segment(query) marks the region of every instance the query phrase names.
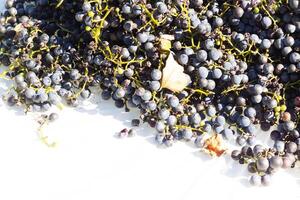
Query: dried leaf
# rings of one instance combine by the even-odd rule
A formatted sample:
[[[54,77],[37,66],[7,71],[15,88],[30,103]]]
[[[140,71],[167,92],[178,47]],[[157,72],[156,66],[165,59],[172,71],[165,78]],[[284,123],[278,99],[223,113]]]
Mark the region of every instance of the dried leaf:
[[[160,35],[161,40],[162,39],[169,40],[170,41],[175,40],[175,39],[174,35],[164,34]]]
[[[160,49],[161,51],[165,51],[169,52],[172,46],[171,41],[175,39],[173,35],[170,35],[165,34],[161,35],[159,39]]]
[[[225,153],[226,149],[223,147],[222,140],[222,136],[219,134],[214,134],[214,135],[208,138],[204,141],[204,145],[203,148],[204,152],[205,152],[213,156],[218,156],[218,157]]]
[[[166,64],[163,70],[163,76],[161,86],[162,88],[166,88],[174,92],[179,92],[183,90],[191,81],[191,80],[190,76],[184,73],[184,67],[179,64],[175,60],[172,52],[171,51],[167,59]]]

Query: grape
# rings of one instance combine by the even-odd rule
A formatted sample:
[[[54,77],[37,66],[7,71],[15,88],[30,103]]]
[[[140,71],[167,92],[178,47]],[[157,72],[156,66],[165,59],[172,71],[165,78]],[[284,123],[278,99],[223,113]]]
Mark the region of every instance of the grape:
[[[209,73],[208,69],[205,67],[201,67],[198,69],[199,75],[199,77],[204,79],[207,78],[207,77]]]
[[[203,137],[201,136],[197,136],[194,142],[195,146],[199,148],[201,148],[203,145]]]
[[[219,27],[223,26],[224,23],[222,18],[218,17],[216,17],[213,22],[213,23],[215,27]]]
[[[296,52],[294,52],[290,54],[289,59],[291,63],[296,63],[300,62],[300,54]]]
[[[214,90],[216,86],[216,84],[214,80],[208,80],[207,85],[208,86],[206,86],[208,90]]]
[[[30,69],[32,69],[36,66],[36,62],[33,60],[30,60],[26,61],[26,67]]]
[[[271,41],[267,39],[263,39],[261,43],[260,48],[265,49],[269,49],[271,46]]]
[[[295,161],[295,158],[291,155],[287,154],[289,155],[285,155],[287,156],[283,157],[283,161],[282,168],[290,168]]]
[[[159,69],[155,69],[153,70],[152,70],[151,74],[151,78],[156,81],[159,81],[162,77],[162,73]]]
[[[300,6],[299,0],[288,0],[288,3],[291,8],[295,10],[298,9],[299,9],[299,4]]]
[[[286,148],[285,146],[287,152],[290,153],[295,153],[297,150],[297,144],[294,142],[290,142],[286,144]]]
[[[251,134],[255,134],[257,131],[256,127],[252,124],[249,125],[249,126],[245,128],[245,131]]]
[[[181,120],[180,118],[181,123],[185,125],[189,125],[189,119],[187,115],[185,115],[181,116]]]
[[[151,81],[150,84],[150,89],[153,91],[158,91],[160,89],[160,85],[161,86],[159,81]]]
[[[167,119],[167,123],[169,126],[173,126],[176,125],[177,121],[177,120],[176,116],[172,115],[170,115]]]
[[[16,83],[20,83],[24,82],[24,76],[21,74],[17,74],[19,75],[15,76],[15,81]]]
[[[226,61],[227,62],[224,62],[223,66],[225,70],[229,71],[229,69],[230,71],[233,67],[231,63]]]
[[[266,174],[262,176],[261,181],[262,185],[267,186],[271,184],[271,176],[267,174]]]
[[[62,77],[61,73],[57,72],[55,72],[51,77],[52,81],[54,84],[58,84],[62,81]]]
[[[147,42],[148,38],[148,34],[144,33],[138,33],[137,38],[140,43],[144,43]]]
[[[251,123],[251,122],[249,118],[245,116],[242,116],[238,118],[238,122],[239,126],[244,127],[248,127]]]
[[[249,181],[251,185],[256,186],[260,186],[262,184],[262,180],[261,176],[254,174],[256,175],[253,175],[251,176]]]
[[[284,56],[288,56],[292,51],[292,48],[290,47],[285,47],[281,50],[281,54]],[[293,60],[294,57],[291,53],[290,58],[292,58]]]
[[[243,16],[244,12],[243,8],[239,7],[236,7],[233,11],[233,13],[234,17],[239,18],[241,18]]]
[[[232,83],[238,85],[241,83],[242,79],[243,78],[239,75],[233,75],[232,78]]]
[[[83,90],[80,94],[80,96],[84,99],[88,99],[89,98],[91,94],[90,90]]]
[[[52,122],[57,120],[59,116],[57,113],[51,113],[48,118],[50,119],[48,120]]]
[[[147,108],[152,111],[156,110],[157,106],[157,104],[153,101],[149,101],[147,104]]]
[[[269,165],[269,160],[266,158],[261,157],[263,158],[258,158],[256,162],[257,170],[260,172],[264,172],[268,169]]]
[[[158,115],[160,118],[161,119],[167,119],[168,118],[170,114],[169,110],[164,108],[165,109],[161,109],[158,114]]]
[[[182,65],[186,65],[187,64],[189,60],[188,55],[184,54],[180,54],[178,57],[178,62]]]
[[[256,96],[252,96],[251,99],[253,103],[260,103],[262,99],[262,96],[260,95],[254,95]]]
[[[163,132],[165,128],[165,125],[163,121],[158,121],[157,123],[156,121],[156,126],[155,127],[158,132]]]
[[[227,128],[225,128],[221,133],[225,139],[229,140],[233,138],[233,131],[231,129]]]
[[[175,50],[179,50],[178,51],[182,49],[182,45],[180,41],[176,41],[173,43],[173,47]]]
[[[221,55],[221,53],[216,48],[212,48],[209,52],[209,56],[211,60],[212,59],[214,61],[216,61],[220,59]]]
[[[149,91],[147,89],[141,97],[144,101],[149,101],[152,97],[152,93]]]
[[[255,145],[256,141],[255,137],[252,136],[252,137],[247,138],[247,144],[251,146]]]
[[[214,106],[210,105],[207,109],[207,115],[211,117],[215,116],[216,112],[216,110]]]
[[[203,130],[206,132],[210,132],[212,129],[211,125],[209,123],[205,123],[204,127],[203,125]]]
[[[82,5],[82,10],[86,12],[90,11],[92,6],[91,5],[89,2],[84,2]]]
[[[208,55],[206,51],[204,50],[199,50],[196,54],[197,59],[201,62],[203,62],[207,60]]]
[[[282,152],[284,151],[285,143],[282,141],[276,140],[278,141],[275,141],[274,147],[277,151]]]
[[[249,108],[246,108],[244,112],[245,116],[252,118],[254,118],[256,116],[256,112],[255,108],[251,107],[247,107]]]
[[[134,5],[132,9],[133,14],[136,15],[141,15],[142,11],[141,7],[138,5]]]
[[[284,126],[283,124],[284,129],[288,131],[292,131],[295,127],[295,126],[294,122],[290,121],[284,122]]]
[[[281,157],[277,156],[273,156],[269,161],[270,163],[270,167],[272,167],[274,169],[280,168],[283,164],[283,161]]]
[[[133,126],[138,127],[140,124],[140,120],[138,119],[132,119],[131,124]]]
[[[219,125],[224,126],[226,122],[226,120],[224,116],[220,115],[216,117],[215,122]]]
[[[159,2],[158,6],[157,6],[159,13],[164,14],[169,11],[168,10],[168,9],[165,3]]]
[[[263,27],[263,28],[267,29],[272,25],[272,21],[269,17],[265,16],[266,17],[263,17],[261,22]]]
[[[124,97],[126,93],[124,89],[123,88],[119,88],[115,91],[114,96],[118,99],[123,98]]]
[[[50,103],[56,105],[61,102],[59,95],[58,97],[57,93],[51,92],[48,93],[48,98]]]
[[[103,90],[101,94],[102,99],[107,100],[109,100],[111,97],[111,92],[107,90]]]
[[[285,31],[288,33],[294,33],[296,30],[296,26],[292,24],[286,24],[285,27]]]
[[[267,63],[263,65],[263,70],[265,74],[273,74],[274,70],[274,66],[272,64],[268,63]]]
[[[231,154],[231,158],[235,160],[239,160],[241,155],[240,156],[240,151],[238,150],[233,150]]]
[[[263,146],[261,145],[255,145],[253,149],[253,151],[254,155],[258,155],[262,153],[264,150]]]
[[[208,80],[206,79],[200,79],[199,82],[199,86],[203,88],[206,88],[208,85]]]
[[[244,146],[242,145],[246,144],[247,141],[245,137],[241,136],[238,136],[236,139],[237,144],[241,146]]]
[[[222,75],[222,70],[221,70],[217,68],[213,70],[212,73],[212,78],[216,79],[220,79]]]
[[[193,136],[193,132],[189,129],[183,129],[183,133],[182,131],[183,135],[183,138],[186,140],[191,140],[191,139]]]
[[[165,135],[163,134],[157,134],[155,137],[155,142],[156,140],[157,144],[162,145],[165,139]]]
[[[172,96],[168,98],[168,105],[174,108],[178,106],[179,104],[179,100],[176,96]]]
[[[267,104],[267,106],[269,109],[273,109],[273,108],[277,107],[277,101],[274,99],[270,99]]]
[[[35,96],[36,93],[34,89],[32,88],[28,88],[25,90],[25,94],[26,98],[31,99]]]

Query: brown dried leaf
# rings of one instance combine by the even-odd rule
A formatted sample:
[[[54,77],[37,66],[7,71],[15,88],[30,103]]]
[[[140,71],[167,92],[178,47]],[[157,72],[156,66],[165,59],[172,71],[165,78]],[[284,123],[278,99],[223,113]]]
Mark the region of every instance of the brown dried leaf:
[[[226,149],[223,147],[222,140],[222,136],[219,134],[214,134],[214,135],[206,139],[204,142],[203,150],[207,153],[213,156],[218,156],[218,157],[225,153]]]

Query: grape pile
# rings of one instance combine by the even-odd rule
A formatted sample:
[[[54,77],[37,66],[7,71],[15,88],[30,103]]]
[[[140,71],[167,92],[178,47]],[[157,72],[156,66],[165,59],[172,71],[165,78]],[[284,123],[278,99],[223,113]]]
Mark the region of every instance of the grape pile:
[[[92,94],[92,87],[101,87],[101,96],[104,100],[113,99],[116,107],[129,111],[134,106],[140,110],[140,119],[156,129],[157,133],[155,138],[158,144],[170,146],[177,140],[194,141],[198,147],[203,146],[203,136],[215,133],[230,141],[235,141],[242,149],[232,151],[231,157],[241,164],[247,164],[249,172],[253,173],[249,182],[254,185],[268,185],[272,174],[280,168],[293,168],[300,157],[300,115],[300,0],[294,0],[159,0],[155,1],[147,0],[76,0],[7,0],[5,6],[6,10],[0,15],[0,60],[4,69],[0,77],[15,81],[5,99],[10,106],[21,105],[28,111],[48,111],[52,105],[59,106],[65,103],[71,106],[77,106],[81,100],[88,99]],[[263,146],[255,139],[259,129],[266,130],[272,129],[270,136],[274,143],[272,147]],[[136,118],[132,123],[137,127],[140,121]],[[168,66],[168,59],[175,61]],[[174,67],[182,67],[183,72]],[[187,84],[182,83],[184,77]]]

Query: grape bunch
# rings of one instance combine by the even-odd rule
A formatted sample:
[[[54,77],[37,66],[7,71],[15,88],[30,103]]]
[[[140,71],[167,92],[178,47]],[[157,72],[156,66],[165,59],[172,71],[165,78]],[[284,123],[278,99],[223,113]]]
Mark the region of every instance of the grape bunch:
[[[300,103],[300,0],[214,0],[210,1],[206,0],[104,0],[100,1],[76,0],[6,0],[5,10],[0,16],[0,60],[3,70],[0,77],[14,81],[12,87],[4,98],[10,106],[23,106],[26,111],[41,112],[49,110],[53,106],[61,107],[65,104],[76,106],[93,94],[93,88],[101,88],[101,98],[105,100],[113,99],[116,107],[125,109],[138,108],[140,112],[140,120],[148,124],[157,131],[155,139],[159,145],[170,146],[175,142],[181,140],[194,142],[197,147],[202,148],[205,136],[216,134],[222,138],[240,146],[240,150],[234,150],[231,156],[241,164],[247,164],[249,172],[253,173],[249,182],[254,185],[268,185],[272,174],[280,168],[293,168],[300,157],[299,111]],[[270,137],[274,142],[274,147],[263,146],[255,139],[260,129],[266,131],[271,130]],[[132,121],[134,126],[139,126],[139,118]],[[128,131],[123,131],[119,135],[126,135]],[[212,145],[207,145],[213,151]]]

